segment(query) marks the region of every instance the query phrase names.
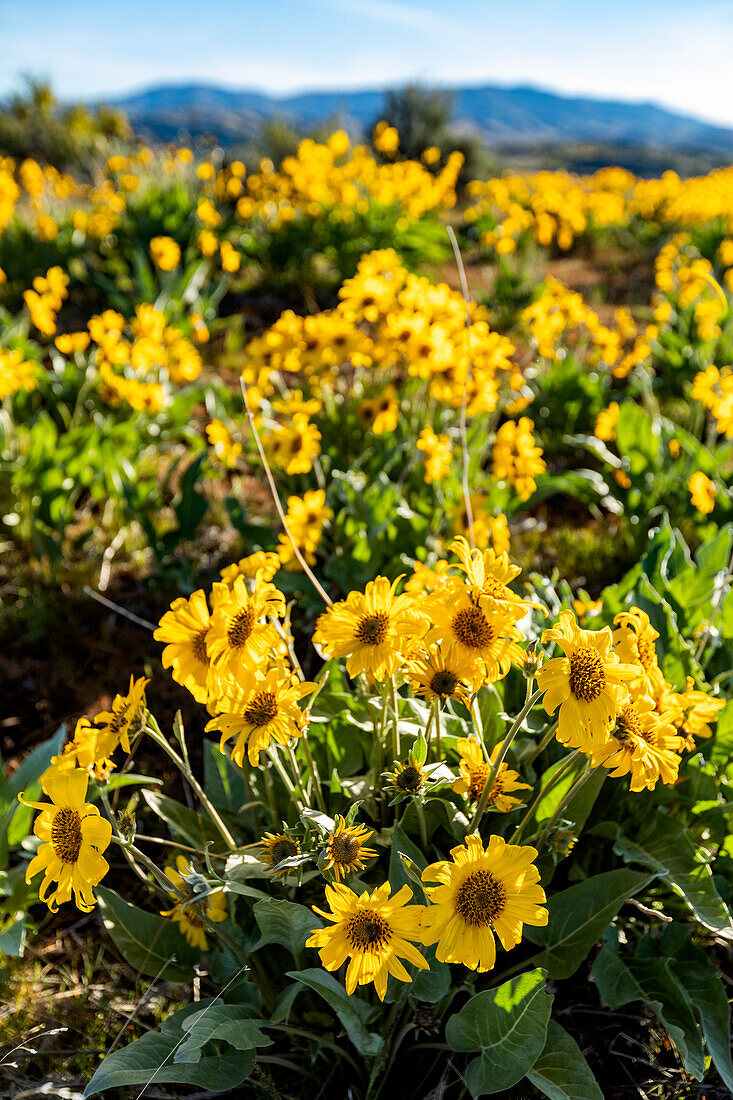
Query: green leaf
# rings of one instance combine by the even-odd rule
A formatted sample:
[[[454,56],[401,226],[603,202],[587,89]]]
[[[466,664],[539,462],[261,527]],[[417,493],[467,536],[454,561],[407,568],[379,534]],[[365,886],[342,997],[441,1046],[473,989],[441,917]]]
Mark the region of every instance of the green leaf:
[[[162,793],[156,790],[143,789],[142,793],[147,805],[170,827],[171,831],[192,846],[201,849],[208,842],[221,843],[221,837],[212,824],[200,814]]]
[[[204,789],[216,808],[235,813],[250,800],[243,774],[230,759],[226,753],[221,751],[217,743],[207,740],[203,742],[204,758]]]
[[[657,957],[634,957],[624,961],[620,958],[614,936],[609,936],[593,965],[592,974],[603,1000],[612,1010],[634,1001],[641,1001],[648,1006],[665,1029],[678,1050],[687,1071],[699,1080],[704,1075],[705,1063],[700,1032],[684,989],[671,970],[667,960]]]
[[[552,978],[565,978],[574,973],[625,902],[651,882],[655,876],[621,869],[596,875],[553,896],[548,900],[549,921],[546,927],[525,926],[525,937],[545,950],[532,961],[546,969]]]
[[[190,981],[193,971],[193,964],[200,956],[200,952],[190,947],[178,929],[169,919],[146,912],[124,900],[113,890],[100,886],[97,891],[101,913],[105,927],[126,962],[141,973],[154,976],[162,970],[162,975],[171,981]]]
[[[733,1090],[733,1066],[730,1041],[731,1025],[731,1010],[720,973],[710,960],[705,951],[691,942],[691,934],[688,930],[675,923],[667,927],[662,937],[662,948],[667,955],[672,955],[669,961],[672,971],[682,986],[701,1020],[705,1041],[717,1071],[728,1088]]]
[[[254,1052],[236,1050],[230,1054],[202,1057],[198,1062],[177,1064],[173,1060],[177,1047],[187,1039],[187,1033],[183,1029],[184,1020],[193,1013],[200,1014],[201,1004],[194,1003],[169,1017],[163,1024],[160,1032],[149,1032],[136,1041],[104,1058],[84,1092],[86,1098],[111,1088],[120,1088],[127,1085],[168,1084],[185,1084],[198,1086],[211,1091],[227,1091],[240,1085],[251,1073],[254,1063]]]
[[[399,857],[400,853],[409,857],[418,867],[422,872],[427,864],[425,855],[407,835],[399,825],[395,825],[392,835],[392,843],[390,855],[389,880],[392,886],[392,894],[396,893],[403,885],[408,885],[413,892],[414,902],[424,904],[425,896],[421,888],[407,875],[404,865]]]
[[[24,916],[20,916],[3,930],[0,934],[0,956],[4,955],[15,957],[22,957],[25,946],[25,936],[26,932]]]
[[[416,1000],[432,1004],[438,1003],[449,991],[451,984],[450,966],[436,960],[434,947],[422,948],[422,952],[430,966],[430,970],[419,970],[410,989],[410,993]]]
[[[490,1095],[509,1088],[523,1078],[534,1065],[544,1047],[553,997],[547,994],[544,971],[538,968],[506,982],[498,988],[484,991],[471,998],[459,1012],[450,1017],[446,1027],[446,1041],[454,1051],[481,1051],[480,1056],[470,1062],[466,1070],[465,1079],[472,1096]]]
[[[635,841],[628,838],[619,830],[614,849],[625,861],[639,863],[655,871],[687,903],[697,920],[705,927],[718,933],[726,933],[733,939],[733,922],[729,911],[718,893],[711,870],[689,836],[687,828],[659,811],[641,832]]]
[[[372,1014],[370,1007],[356,996],[348,996],[343,986],[328,972],[320,968],[311,968],[287,973],[287,977],[299,982],[318,993],[331,1007],[347,1032],[349,1038],[359,1053],[366,1057],[373,1057],[377,1055],[382,1045],[382,1037],[367,1030],[366,1021]]]
[[[648,472],[656,471],[659,460],[661,438],[658,425],[654,424],[650,416],[645,410],[631,402],[623,402],[621,406],[616,428],[616,445],[620,455],[629,459],[629,471],[632,478]]]
[[[272,1040],[261,1033],[262,1020],[251,1019],[254,1009],[249,1005],[230,1005],[219,1002],[208,1006],[189,1016],[183,1023],[183,1030],[189,1034],[174,1055],[174,1063],[197,1063],[200,1059],[203,1048],[210,1041],[215,1039],[224,1040],[239,1050],[253,1050],[258,1047],[272,1045]]]
[[[577,1044],[559,1024],[550,1019],[548,1026],[546,1043],[542,1052],[527,1076],[532,1084],[551,1100],[603,1100],[603,1095],[593,1074]]]
[[[310,909],[291,901],[269,898],[256,902],[252,909],[261,935],[252,950],[258,950],[269,944],[276,943],[284,947],[297,959],[304,947],[307,939],[312,932],[322,927],[322,921]]]

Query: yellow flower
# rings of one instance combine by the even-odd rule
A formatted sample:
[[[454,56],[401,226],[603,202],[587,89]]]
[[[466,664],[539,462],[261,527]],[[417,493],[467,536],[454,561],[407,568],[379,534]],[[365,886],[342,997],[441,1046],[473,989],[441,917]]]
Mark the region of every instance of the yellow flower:
[[[436,435],[432,428],[426,427],[422,431],[416,445],[418,450],[422,451],[425,456],[425,484],[431,484],[444,480],[450,472],[452,453],[452,446],[450,438],[447,434]]]
[[[462,738],[457,741],[457,748],[461,758],[459,765],[461,775],[452,785],[452,790],[460,794],[467,794],[469,801],[478,802],[484,790],[490,770],[500,750],[499,744],[493,752],[489,763],[485,760],[480,745],[474,740]],[[488,797],[487,806],[502,813],[509,812],[522,803],[520,798],[513,797],[513,791],[532,788],[529,784],[518,782],[518,773],[502,762],[496,774]]]
[[[376,849],[365,847],[365,842],[374,832],[361,825],[347,826],[343,817],[337,814],[335,829],[329,836],[326,845],[326,859],[320,866],[324,872],[332,869],[337,882],[349,872],[363,869],[367,861],[377,855]]]
[[[274,578],[280,566],[280,561],[277,554],[270,552],[257,551],[220,570],[220,575],[223,583],[231,588],[238,576],[249,578],[255,578],[258,573],[263,581],[268,582]]]
[[[595,437],[602,441],[607,442],[611,441],[615,439],[615,428],[619,418],[620,408],[618,402],[611,402],[608,407],[602,410],[598,415],[594,430]]]
[[[515,488],[518,498],[523,501],[528,500],[536,488],[535,477],[545,471],[545,464],[542,458],[542,449],[536,445],[533,434],[534,424],[528,417],[522,417],[518,422],[506,421],[497,431],[492,454],[492,476],[498,481],[505,481]]]
[[[444,560],[438,560],[432,568],[421,561],[416,561],[412,573],[405,582],[404,591],[413,596],[424,596],[434,591],[445,583],[448,578],[448,572],[452,567],[450,563]]]
[[[88,332],[81,331],[79,332],[65,333],[56,337],[55,344],[58,350],[65,355],[69,355],[83,352],[88,347],[90,340]]]
[[[454,646],[457,654],[473,665],[478,683],[492,683],[502,678],[508,673],[512,660],[523,661],[523,654],[515,642],[522,638],[513,621],[512,613],[489,599],[479,598],[478,603],[472,596],[472,590],[456,577],[425,599],[424,613],[433,625],[426,637],[426,645]]]
[[[213,420],[206,427],[206,434],[209,442],[212,447],[217,458],[228,468],[232,468],[242,451],[242,443],[235,440],[228,427],[219,420]]]
[[[646,696],[632,698],[628,695],[619,705],[615,721],[610,728],[608,742],[593,752],[591,759],[593,767],[603,764],[613,778],[631,773],[630,790],[636,792],[645,788],[652,790],[659,780],[666,784],[676,783],[680,761],[680,753],[684,745],[683,739],[676,735],[670,720],[656,713],[654,701]]]
[[[571,612],[566,610],[560,613],[560,625],[545,631],[541,640],[557,642],[565,656],[552,658],[544,663],[537,672],[537,684],[544,694],[543,704],[548,714],[554,714],[559,706],[557,738],[563,744],[588,752],[605,743],[609,724],[617,714],[617,701],[613,689],[623,682],[638,678],[638,669],[632,665],[619,663],[611,647],[612,639],[609,627],[599,631],[580,630]]]
[[[170,909],[161,911],[161,916],[170,917],[179,927],[190,946],[197,947],[204,951],[208,950],[208,944],[204,931],[202,916],[213,922],[221,922],[227,919],[227,902],[223,889],[215,889],[202,898],[197,898],[196,885],[203,891],[208,890],[208,885],[203,877],[197,874],[188,860],[182,855],[176,855],[176,868],[165,866],[165,874],[185,897],[179,898],[174,894],[175,902]]]
[[[371,673],[378,681],[392,676],[404,662],[406,650],[424,634],[427,624],[414,608],[412,599],[408,594],[394,595],[400,577],[391,584],[387,578],[379,576],[368,583],[364,593],[353,591],[344,600],[337,603],[319,618],[313,638],[314,643],[321,646],[327,658],[346,658],[346,668],[351,677],[363,672]]]
[[[155,640],[167,643],[162,655],[163,668],[171,667],[174,680],[189,690],[198,703],[206,703],[208,696],[207,681],[210,665],[206,642],[211,620],[205,593],[200,588],[188,598],[180,597],[173,601],[169,610],[162,617],[154,635]]]
[[[684,746],[689,752],[694,750],[696,737],[706,739],[712,736],[710,725],[717,721],[718,713],[725,705],[724,699],[709,696],[705,692],[695,689],[693,677],[687,677],[685,693],[667,693],[658,705],[663,711],[669,706],[669,716],[684,741]]]
[[[718,490],[714,482],[701,471],[697,471],[690,476],[688,487],[691,494],[691,502],[696,509],[703,514],[708,514],[713,511]]]
[[[181,256],[181,251],[179,245],[171,238],[167,236],[157,236],[152,239],[149,246],[151,258],[156,266],[161,270],[167,272],[171,271],[179,263]]]
[[[399,148],[399,134],[396,128],[381,120],[375,127],[373,133],[373,141],[375,149],[387,156],[391,157],[395,156]]]
[[[97,741],[99,754],[103,757],[110,757],[119,744],[126,752],[130,752],[130,735],[140,716],[145,704],[145,688],[149,681],[143,677],[135,681],[131,674],[127,696],[117,694],[113,701],[111,710],[98,713],[94,718],[94,722],[98,728]]]
[[[485,972],[493,968],[496,958],[495,933],[505,950],[510,950],[521,941],[524,924],[542,926],[547,924],[548,914],[543,905],[545,894],[539,883],[540,874],[533,862],[538,854],[534,847],[508,844],[500,836],[490,836],[485,850],[478,833],[467,837],[465,846],[458,846],[451,850],[452,862],[442,861],[429,865],[422,873],[423,882],[438,882],[437,886],[425,888],[431,903],[423,914],[423,944],[437,944],[436,957],[439,961],[465,965],[470,969]]]
[[[309,473],[313,466],[313,461],[320,453],[321,432],[304,414],[299,413],[294,415],[287,425],[277,424],[263,438],[263,444],[273,465],[282,469],[289,475]]]
[[[429,964],[411,941],[420,941],[420,919],[424,909],[423,905],[408,905],[413,893],[406,885],[392,897],[389,881],[370,893],[365,891],[359,896],[343,884],[327,886],[325,892],[330,911],[326,912],[313,906],[315,912],[333,923],[332,927],[314,930],[305,946],[318,948],[322,964],[328,971],[335,971],[349,958],[345,981],[347,994],[353,994],[357,986],[373,982],[379,999],[384,1000],[389,975],[406,982],[413,980],[400,960],[404,959],[421,970],[429,970]]]
[[[282,617],[286,611],[283,594],[260,576],[255,578],[254,590],[249,593],[243,576],[239,576],[225,593],[216,582],[213,588],[217,598],[206,640],[207,651],[212,668],[218,676],[237,675],[258,665],[277,642],[278,634],[273,624],[260,621],[267,617]]]
[[[370,425],[372,432],[376,435],[392,432],[396,429],[399,419],[399,405],[394,387],[388,386],[378,397],[362,401],[357,409],[357,414],[365,423]]]
[[[98,781],[106,781],[114,765],[110,759],[100,754],[98,746],[99,732],[86,717],[80,717],[77,722],[73,739],[65,744],[62,753],[51,758],[50,765],[41,778],[41,784],[48,777],[56,773],[83,769],[92,773]]]
[[[21,794],[20,801],[40,811],[34,823],[34,834],[42,841],[26,872],[26,883],[42,870],[44,874],[38,896],[53,911],[73,897],[78,909],[89,913],[96,903],[93,890],[110,868],[102,854],[110,844],[112,829],[110,823],[100,817],[98,808],[85,802],[89,773],[82,769],[63,771],[57,769],[48,771],[42,779],[42,789],[51,803],[27,802]],[[58,885],[51,893],[54,881]]]
[[[655,642],[659,637],[658,632],[652,627],[647,613],[636,607],[632,607],[626,612],[622,612],[615,616],[613,638],[615,653],[620,661],[633,666],[637,666],[637,678],[646,685],[646,690],[654,699],[665,691],[666,682],[659,666]]]
[[[389,783],[384,789],[402,795],[416,795],[421,791],[425,784],[428,774],[411,755],[406,761],[396,761],[392,772],[388,774]]]
[[[487,609],[491,608],[507,615],[514,622],[521,620],[533,609],[543,610],[542,605],[522,598],[509,588],[509,584],[517,578],[521,572],[520,567],[512,565],[506,553],[498,553],[491,549],[481,550],[471,548],[464,536],[458,536],[449,547],[459,558],[461,562],[460,568],[466,575],[467,583],[474,601]]]
[[[462,703],[470,709],[470,697],[476,681],[476,664],[473,658],[458,651],[456,645],[450,645],[444,650],[435,645],[419,653],[408,663],[407,674],[414,691],[432,701],[437,699],[441,702],[451,699]]]
[[[316,688],[315,683],[295,683],[289,670],[283,667],[270,669],[265,673],[256,673],[241,683],[230,681],[223,685],[221,697],[217,700],[216,708],[220,713],[207,724],[206,731],[217,730],[222,732],[220,743],[222,752],[227,741],[234,737],[235,741],[231,758],[242,768],[246,748],[250,765],[258,766],[260,751],[266,750],[272,740],[281,745],[287,744],[290,739],[302,736],[305,722],[304,714],[297,702]]]
[[[301,850],[299,840],[290,838],[283,833],[265,833],[261,839],[262,852],[261,859],[266,862],[273,874],[277,877],[287,875],[292,868],[286,866],[277,870],[276,869],[283,860],[290,859],[300,854]]]
[[[308,490],[303,497],[292,496],[287,499],[286,521],[290,537],[283,532],[278,537],[277,555],[282,566],[291,571],[301,568],[293,547],[294,542],[306,562],[311,566],[316,560],[315,552],[320,542],[325,525],[330,521],[333,515],[333,510],[325,505],[325,490]]]

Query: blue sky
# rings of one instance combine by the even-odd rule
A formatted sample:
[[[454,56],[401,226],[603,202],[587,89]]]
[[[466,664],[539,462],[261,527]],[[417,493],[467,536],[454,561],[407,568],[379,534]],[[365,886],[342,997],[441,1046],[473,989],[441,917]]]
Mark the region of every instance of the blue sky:
[[[63,98],[113,96],[157,82],[202,81],[285,93],[309,88],[383,87],[412,79],[441,84],[530,83],[562,91],[631,100],[651,100],[733,126],[733,0],[481,0],[203,0],[0,0],[0,96],[17,87],[22,72],[48,77]]]

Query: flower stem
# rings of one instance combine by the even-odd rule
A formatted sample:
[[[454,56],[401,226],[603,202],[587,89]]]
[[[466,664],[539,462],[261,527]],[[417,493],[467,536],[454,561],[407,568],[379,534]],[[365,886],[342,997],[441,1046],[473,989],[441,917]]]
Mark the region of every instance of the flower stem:
[[[537,690],[532,695],[532,686],[533,678],[528,678],[527,685],[525,703],[522,709],[512,725],[503,741],[489,773],[469,829],[470,833],[476,831],[486,809],[495,778],[524,719],[543,694],[542,690]]]
[[[156,720],[150,713],[146,711],[146,730],[152,738],[167,754],[179,769],[186,780],[196,793],[201,803],[205,808],[209,816],[225,842],[231,848],[237,848],[237,842],[206,794],[187,763],[169,744],[159,727]]]
[[[584,772],[571,788],[558,806],[554,813],[545,825],[537,839],[536,844],[538,846],[542,843],[547,835],[575,796],[598,769],[588,766]]]
[[[551,724],[531,755],[523,763],[526,768],[534,762],[534,761],[545,749],[551,741],[558,727],[558,720]]]
[[[390,676],[390,688],[393,717],[393,756],[395,761],[399,760],[401,753],[398,712],[398,698],[394,676]]]
[[[524,828],[535,812],[540,802],[578,756],[580,750],[576,750],[563,760],[559,767],[548,780],[542,788],[511,836],[510,843],[516,843]]]
[[[435,720],[436,744],[436,758],[439,762],[442,758],[441,735],[440,701],[436,699]]]
[[[312,779],[316,802],[320,811],[326,813],[327,811],[323,795],[319,773],[316,765],[311,753],[307,738],[305,731],[300,741],[303,747],[307,765]]]

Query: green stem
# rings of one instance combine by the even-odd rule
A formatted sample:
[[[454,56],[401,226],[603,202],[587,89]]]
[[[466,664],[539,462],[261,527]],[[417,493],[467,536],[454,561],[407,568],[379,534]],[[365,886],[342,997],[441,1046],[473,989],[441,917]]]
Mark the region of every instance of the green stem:
[[[305,807],[311,808],[311,803],[304,784],[299,763],[292,745],[289,745],[288,749],[297,785],[296,789],[300,794]]]
[[[441,735],[440,701],[436,700],[435,719],[436,745],[436,758],[439,762],[442,758]]]
[[[283,782],[287,789],[291,799],[297,803],[296,793],[296,789],[281,760],[273,743],[268,750],[271,759]]]
[[[394,675],[390,679],[390,688],[393,717],[393,756],[395,761],[399,760],[401,755],[401,750],[399,728],[398,709],[396,685]]]
[[[598,769],[588,766],[582,775],[571,788],[558,806],[554,813],[545,825],[537,839],[536,846],[539,846],[553,827],[571,801],[584,785]]]
[[[152,715],[148,714],[147,731],[151,737],[167,754],[179,769],[186,780],[196,793],[201,803],[205,808],[209,816],[225,842],[231,848],[237,848],[237,843],[233,836],[206,794],[187,763],[169,744]]]
[[[318,770],[311,753],[307,738],[307,734],[305,732],[300,740],[303,747],[307,765],[312,779],[315,796],[318,807],[323,813],[327,812]]]
[[[529,767],[534,761],[547,747],[553,738],[558,727],[558,721],[554,721],[550,726],[533,752],[528,759],[523,762],[523,767]]]
[[[542,788],[537,796],[528,809],[526,813],[517,826],[508,843],[516,843],[528,822],[534,814],[540,802],[578,756],[579,749],[572,753],[564,760]]]
[[[416,810],[419,826],[422,850],[425,855],[427,855],[427,833],[425,817],[423,805],[418,797],[412,800]]]
[[[486,809],[495,778],[524,719],[543,694],[540,689],[532,694],[532,678],[528,678],[527,683],[525,704],[502,742],[501,747],[491,767],[472,821],[469,827],[470,832],[476,832]]]
[[[426,761],[429,757],[430,741],[435,718],[435,713],[439,703],[437,699],[432,702],[428,719],[426,725],[425,731],[426,749]]]

